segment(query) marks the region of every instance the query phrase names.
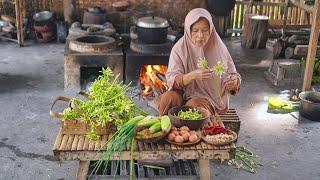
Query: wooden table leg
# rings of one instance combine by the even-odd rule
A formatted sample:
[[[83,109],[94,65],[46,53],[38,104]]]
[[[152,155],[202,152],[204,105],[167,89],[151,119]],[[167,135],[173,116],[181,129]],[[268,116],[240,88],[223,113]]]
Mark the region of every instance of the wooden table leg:
[[[208,159],[199,159],[198,161],[199,165],[200,175],[200,180],[209,180],[211,179],[211,175],[210,160]]]
[[[76,180],[86,180],[87,175],[88,173],[90,161],[79,161],[78,172],[77,170]]]

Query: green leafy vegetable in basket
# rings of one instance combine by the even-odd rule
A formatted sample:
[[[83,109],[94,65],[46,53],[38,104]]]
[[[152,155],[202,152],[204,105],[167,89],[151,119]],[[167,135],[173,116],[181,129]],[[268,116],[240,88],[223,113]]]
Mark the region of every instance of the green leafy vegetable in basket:
[[[125,94],[128,89],[130,84],[125,85],[119,82],[118,79],[119,75],[114,78],[114,75],[110,69],[106,68],[107,69],[103,69],[102,73],[92,84],[90,88],[90,92],[86,101],[82,101],[77,99],[73,99],[74,105],[77,108],[67,108],[63,113],[63,120],[80,120],[88,124],[90,128],[88,134],[87,134],[90,140],[96,140],[97,138],[96,127],[100,126],[104,126],[108,123],[112,123],[114,125],[119,129],[130,119],[136,115],[142,114],[147,115],[144,111],[136,107],[132,99],[131,99]]]
[[[190,108],[189,110],[185,111],[181,110],[179,111],[177,116],[181,119],[186,120],[200,120],[202,117],[202,115],[198,110]]]

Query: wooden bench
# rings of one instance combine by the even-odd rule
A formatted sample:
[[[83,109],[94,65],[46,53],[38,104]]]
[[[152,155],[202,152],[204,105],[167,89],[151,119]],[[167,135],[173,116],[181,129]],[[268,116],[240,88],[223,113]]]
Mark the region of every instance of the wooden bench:
[[[199,164],[200,180],[211,179],[211,175],[210,160],[214,159],[227,160],[234,157],[235,150],[235,146],[234,144],[223,146],[214,146],[202,141],[196,145],[186,147],[182,147],[162,142],[156,143],[143,143],[138,141],[135,146],[134,155],[134,160],[162,160],[166,159],[183,160],[197,160]],[[111,135],[102,135],[99,140],[94,142],[87,139],[85,135],[71,135],[63,134],[60,129],[55,142],[53,149],[55,159],[62,161],[71,161],[75,160],[79,161],[79,165],[76,179],[81,180],[86,179],[88,173],[90,161],[93,160],[99,160],[105,152],[103,148],[104,143]],[[230,110],[225,114],[221,115],[221,118],[215,118],[207,124],[212,125],[223,125],[223,121],[231,123],[240,122],[235,110]],[[126,161],[130,160],[130,145],[128,142],[126,149],[122,152],[121,160]],[[109,160],[117,160],[117,156],[113,154]],[[99,151],[100,147],[103,150]]]

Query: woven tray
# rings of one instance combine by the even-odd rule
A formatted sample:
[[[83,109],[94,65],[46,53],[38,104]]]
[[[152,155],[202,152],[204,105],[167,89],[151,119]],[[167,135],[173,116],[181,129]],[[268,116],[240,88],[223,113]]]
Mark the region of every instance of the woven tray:
[[[236,141],[237,137],[237,135],[234,131],[228,130],[229,131],[232,133],[234,138],[232,140],[224,142],[215,141],[209,140],[208,137],[207,139],[202,131],[201,135],[201,138],[206,142],[213,145],[228,145],[235,141]]]
[[[159,134],[158,136],[150,138],[145,138],[138,135],[138,132],[142,131],[142,130],[147,128],[140,126],[135,126],[134,132],[134,136],[136,140],[148,143],[151,143],[159,141],[165,138],[169,133],[171,129],[171,123],[170,126],[167,131],[162,131],[158,132]]]
[[[201,137],[200,133],[197,133],[197,137],[198,137],[197,141],[193,142],[181,143],[174,142],[167,139],[166,140],[168,143],[180,146],[187,146],[194,145],[200,142],[202,137]]]

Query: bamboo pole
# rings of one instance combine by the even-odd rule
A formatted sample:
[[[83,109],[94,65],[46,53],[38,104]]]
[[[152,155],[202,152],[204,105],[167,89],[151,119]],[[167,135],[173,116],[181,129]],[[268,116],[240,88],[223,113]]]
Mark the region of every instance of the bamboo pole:
[[[21,5],[20,2],[22,0],[15,0],[15,5],[16,21],[16,27],[17,35],[18,43],[20,46],[24,46],[22,45],[21,36],[22,31],[21,27],[21,24],[20,13],[21,15],[20,6]]]
[[[271,6],[270,9],[270,19],[274,19],[274,6]]]
[[[315,55],[316,55],[318,39],[319,37],[320,23],[319,18],[320,20],[320,0],[315,0],[315,2],[313,10],[313,15],[312,22],[311,33],[309,43],[308,53],[307,58],[306,67],[305,71],[303,84],[302,89],[302,91],[310,90],[311,88],[311,83],[313,72]]]
[[[305,10],[302,10],[301,13],[301,22],[303,25],[306,24],[305,17]]]
[[[232,29],[236,28],[234,26],[234,12],[232,9],[230,14],[231,14],[230,18],[231,26]],[[235,4],[235,6],[236,6],[236,5]]]
[[[279,11],[278,18],[279,20],[283,20],[283,19],[284,15],[283,17],[284,13],[284,8],[286,7],[279,6]]]
[[[288,23],[291,24],[292,12],[291,13],[292,9],[291,7],[288,7]]]
[[[72,0],[64,0],[63,3],[64,18],[66,22],[70,25],[73,21],[74,5],[74,1]]]
[[[274,12],[273,16],[275,20],[279,19],[277,18],[278,14],[278,6],[274,6]],[[276,3],[278,3],[278,0],[273,1]]]
[[[286,26],[287,22],[288,12],[289,0],[285,0],[286,4],[285,8],[284,6],[284,11],[283,26],[283,34],[282,38],[285,38],[286,36],[286,32],[285,34],[286,30]]]
[[[244,12],[244,5],[240,5],[240,17],[239,28],[242,28],[243,24]]]
[[[235,14],[236,16],[235,21],[235,25],[238,29],[239,27],[238,23],[239,19],[239,5],[235,7]]]
[[[24,11],[25,11],[24,1],[26,0],[19,0],[20,6],[20,12],[21,10],[19,18],[20,22],[20,26],[21,32],[20,34],[21,44],[20,46],[23,46],[24,44],[24,30],[25,28],[23,26],[24,13],[25,15]]]
[[[265,6],[265,14],[263,14],[269,17],[269,6]],[[268,0],[265,1],[268,2]]]
[[[252,12],[252,10],[253,6],[252,8],[253,4],[253,0],[250,0],[246,10],[245,13],[246,14],[251,14]]]
[[[300,24],[301,14],[301,8],[298,8],[297,11],[297,15],[296,24]]]

